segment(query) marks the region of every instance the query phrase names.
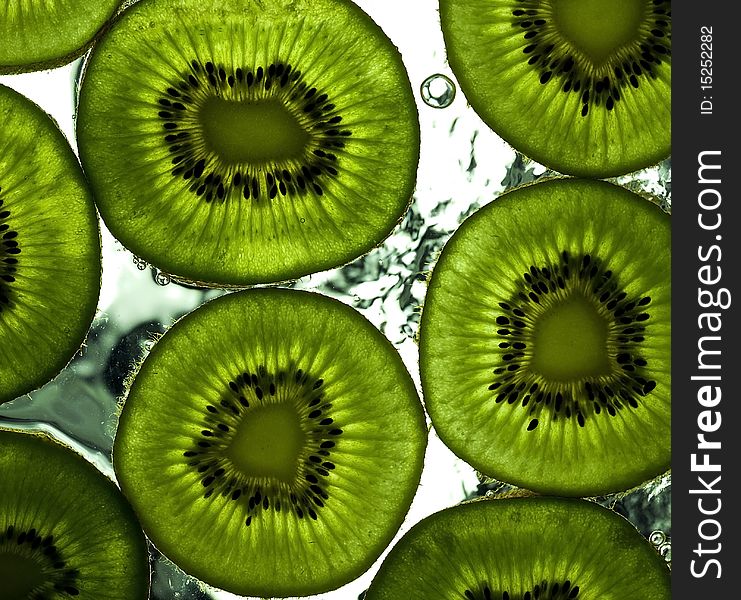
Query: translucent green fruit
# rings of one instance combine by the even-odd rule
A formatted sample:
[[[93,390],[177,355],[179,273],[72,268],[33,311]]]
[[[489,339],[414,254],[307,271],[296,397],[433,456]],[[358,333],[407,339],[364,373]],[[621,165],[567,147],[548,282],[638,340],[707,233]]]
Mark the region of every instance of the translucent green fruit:
[[[11,400],[46,383],[60,371],[80,348],[94,316],[100,288],[101,266],[98,220],[91,195],[78,161],[68,143],[51,118],[37,106],[13,90],[0,85],[0,403]]]
[[[389,553],[366,594],[365,600],[426,600],[442,598],[473,600],[668,600],[671,596],[669,567],[641,534],[625,519],[611,511],[591,502],[560,498],[530,498],[478,501],[447,509],[431,516],[414,526]]]
[[[0,430],[0,566],[0,596],[5,600],[147,600],[149,590],[149,557],[145,539],[134,513],[116,486],[98,470],[75,452],[44,435]]]
[[[600,181],[559,179],[523,187],[497,198],[465,221],[445,246],[431,276],[420,323],[420,368],[425,404],[439,437],[459,456],[487,475],[542,493],[587,496],[629,489],[668,470],[671,458],[670,329],[670,217],[655,204],[620,187]]]
[[[412,380],[397,352],[384,336],[352,308],[318,294],[278,289],[259,289],[225,295],[206,304],[177,322],[157,343],[143,363],[126,398],[115,441],[113,462],[121,486],[140,516],[145,530],[158,549],[189,573],[210,584],[243,596],[277,597],[314,594],[337,588],[362,574],[384,550],[399,528],[419,484],[427,434],[423,411]]]
[[[459,0],[440,0],[441,23],[450,65],[468,101],[485,122],[517,150],[559,172],[586,177],[608,177],[647,167],[669,157],[671,145],[671,4],[670,0]]]
[[[95,48],[85,70],[79,103],[78,136],[82,162],[92,182],[101,214],[112,233],[135,254],[181,279],[221,285],[243,285],[287,280],[347,263],[379,244],[401,219],[412,198],[419,152],[419,127],[414,96],[398,51],[375,23],[350,0],[217,0],[143,0],[128,8]]]
[[[6,0],[0,10],[0,74],[25,72],[53,68],[70,62],[84,52],[107,21],[112,18],[122,0],[69,0],[53,2],[45,0]]]

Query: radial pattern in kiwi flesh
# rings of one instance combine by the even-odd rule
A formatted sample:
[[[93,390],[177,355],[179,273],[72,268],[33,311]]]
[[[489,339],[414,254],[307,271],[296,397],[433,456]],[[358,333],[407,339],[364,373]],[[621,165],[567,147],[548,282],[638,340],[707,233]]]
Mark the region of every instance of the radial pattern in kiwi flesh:
[[[419,125],[411,88],[398,51],[373,21],[349,0],[283,0],[265,3],[253,0],[144,0],[127,9],[95,49],[86,68],[79,103],[78,136],[82,160],[94,186],[101,214],[112,233],[136,254],[182,279],[235,285],[284,280],[344,264],[379,244],[400,220],[412,197],[419,149]]]
[[[431,276],[420,325],[420,365],[424,397],[432,422],[443,441],[457,454],[487,475],[539,492],[584,496],[629,489],[669,469],[670,461],[670,218],[657,205],[620,187],[601,181],[563,179],[534,184],[502,195],[467,219],[445,246]]]
[[[665,0],[440,0],[441,21],[450,65],[472,107],[490,127],[521,152],[559,172],[590,177],[603,177],[630,172],[659,162],[670,154],[671,62],[671,1]]]
[[[126,398],[114,446],[114,466],[124,492],[129,496],[155,546],[183,569],[210,584],[238,594],[279,597],[317,593],[338,587],[363,573],[390,542],[404,518],[419,481],[426,439],[424,414],[413,383],[399,355],[385,337],[351,307],[317,294],[290,290],[262,289],[229,294],[204,305],[175,324],[157,343],[143,363]]]
[[[0,430],[0,566],[0,596],[6,600],[144,600],[148,597],[149,579],[148,553],[144,536],[132,509],[114,483],[75,452],[44,435]]]
[[[44,0],[6,0],[0,12],[0,74],[15,73],[52,68],[70,62],[85,50],[108,20],[112,18],[122,0],[70,0],[51,2]]]
[[[79,164],[69,144],[50,117],[28,99],[7,87],[0,86],[0,403],[11,400],[46,383],[64,367],[80,347],[94,316],[100,287],[101,265],[98,222],[91,194]]]
[[[605,600],[638,599],[667,600],[671,597],[669,568],[644,537],[623,517],[594,503],[576,499],[532,497],[514,499],[478,501],[447,509],[431,516],[414,526],[389,553],[365,596],[365,600],[427,600],[431,598],[454,598],[462,600]]]

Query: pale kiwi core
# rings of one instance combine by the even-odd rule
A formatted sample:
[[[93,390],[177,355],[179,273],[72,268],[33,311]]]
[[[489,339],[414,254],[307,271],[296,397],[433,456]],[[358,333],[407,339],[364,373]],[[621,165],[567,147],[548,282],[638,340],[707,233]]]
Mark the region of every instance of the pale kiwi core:
[[[248,418],[243,419],[227,451],[228,456],[234,465],[246,475],[257,478],[273,478],[286,484],[291,484],[295,480],[299,464],[306,441],[306,437],[300,425],[300,418],[294,406],[283,403],[253,408]]]
[[[553,306],[539,318],[533,333],[533,353],[532,366],[533,370],[549,380],[564,382],[578,381],[584,378],[610,374],[611,370],[608,348],[608,323],[591,302],[581,294],[575,294]]]
[[[551,4],[556,27],[577,48],[589,56],[594,63],[603,63],[618,50],[634,41],[638,35],[641,22],[644,16],[645,4],[644,0],[622,0],[618,2],[611,0],[556,0]]]
[[[310,140],[310,135],[302,126],[298,119],[278,100],[261,100],[253,102],[231,101],[216,97],[211,97],[204,102],[199,114],[205,145],[226,163],[237,164],[244,162],[257,163],[301,158]]]

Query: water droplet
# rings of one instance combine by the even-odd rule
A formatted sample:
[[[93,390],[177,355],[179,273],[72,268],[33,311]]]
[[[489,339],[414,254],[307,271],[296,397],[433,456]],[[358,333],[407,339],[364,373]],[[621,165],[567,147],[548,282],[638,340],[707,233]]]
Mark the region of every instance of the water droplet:
[[[426,78],[421,85],[420,91],[423,101],[429,106],[435,108],[447,108],[453,101],[456,94],[456,88],[454,83],[447,76],[440,74],[435,74]]]
[[[300,222],[303,223],[307,222],[306,221],[306,219],[304,218],[300,218]]]
[[[134,257],[133,262],[137,269],[142,271],[146,269],[147,265],[146,261],[143,260],[137,257]]]
[[[666,542],[667,538],[666,534],[662,531],[656,530],[649,535],[649,539],[650,543],[656,547],[660,546]]]
[[[658,552],[667,562],[671,562],[671,542],[667,542],[658,547]]]
[[[154,275],[154,280],[156,284],[160,286],[164,286],[168,285],[171,281],[171,276],[163,271],[156,271]]]

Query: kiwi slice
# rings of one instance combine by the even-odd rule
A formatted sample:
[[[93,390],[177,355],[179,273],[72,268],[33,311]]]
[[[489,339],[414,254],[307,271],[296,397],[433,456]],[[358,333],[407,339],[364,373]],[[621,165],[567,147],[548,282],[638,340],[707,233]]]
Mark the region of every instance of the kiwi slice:
[[[556,179],[519,188],[501,196],[468,218],[446,244],[431,275],[420,324],[420,370],[425,403],[438,435],[457,454],[486,475],[535,491],[563,495],[588,496],[628,489],[669,469],[670,461],[670,217],[655,204],[620,187],[598,180]]]
[[[522,153],[559,172],[588,177],[604,177],[626,173],[655,164],[670,155],[671,117],[671,4],[670,0],[445,0],[440,0],[440,18],[450,65],[472,107],[489,126]]]
[[[380,243],[399,221],[411,200],[419,151],[419,124],[412,90],[397,49],[367,15],[349,0],[143,0],[130,7],[95,48],[85,70],[79,102],[78,137],[82,161],[91,180],[102,216],[112,233],[135,254],[182,280],[228,285],[281,281],[345,264]]]
[[[54,68],[70,62],[82,54],[90,45],[103,26],[112,18],[122,0],[66,0],[62,2],[50,2],[46,0],[7,0],[3,5],[0,16],[0,74],[16,73]]]
[[[73,450],[42,434],[0,430],[0,577],[0,596],[5,600],[143,600],[148,597],[149,583],[148,552],[144,536],[133,511],[114,483]]]
[[[7,87],[0,85],[0,403],[13,399],[46,383],[64,367],[81,345],[94,316],[100,288],[101,266],[98,220],[92,197],[77,159],[67,141],[49,116],[29,100]]]
[[[257,289],[220,296],[181,319],[156,343],[133,381],[122,411],[114,445],[113,463],[123,490],[139,514],[146,532],[157,548],[188,573],[212,585],[241,595],[279,597],[317,593],[336,588],[361,575],[388,545],[403,521],[419,482],[427,436],[423,410],[410,375],[390,342],[355,310],[339,302],[314,293],[275,289]]]
[[[610,510],[590,501],[562,498],[531,497],[523,498],[478,501],[443,510],[416,524],[388,554],[365,596],[365,600],[427,600],[433,598],[469,600],[667,600],[671,599],[670,571],[665,562],[638,531],[627,520]]]

